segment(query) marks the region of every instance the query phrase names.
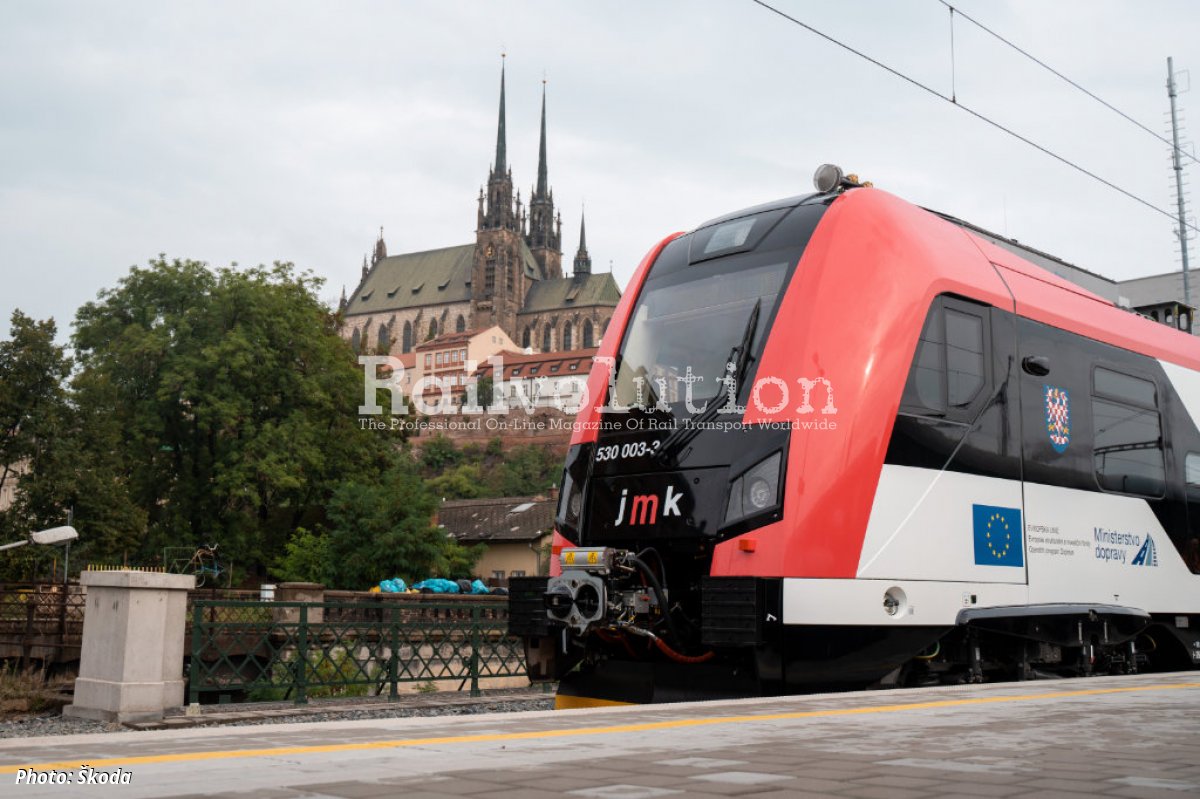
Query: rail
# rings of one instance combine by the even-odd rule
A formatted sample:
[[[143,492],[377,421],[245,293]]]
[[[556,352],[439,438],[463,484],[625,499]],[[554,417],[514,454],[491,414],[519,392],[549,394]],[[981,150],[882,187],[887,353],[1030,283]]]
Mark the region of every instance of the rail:
[[[480,679],[527,675],[520,640],[507,634],[507,603],[494,601],[428,601],[422,596],[408,601],[398,598],[385,601],[325,602],[246,601],[195,599],[191,602],[188,677],[188,702],[199,703],[205,695],[225,697],[241,694],[250,699],[291,699],[299,705],[316,696],[382,694],[398,699],[400,684],[460,680],[460,689],[469,683],[472,697],[480,695]]]

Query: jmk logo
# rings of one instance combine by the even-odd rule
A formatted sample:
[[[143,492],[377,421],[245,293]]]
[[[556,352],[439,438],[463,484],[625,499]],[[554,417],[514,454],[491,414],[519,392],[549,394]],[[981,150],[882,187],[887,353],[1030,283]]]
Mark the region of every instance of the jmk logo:
[[[640,494],[629,497],[627,489],[623,488],[617,517],[614,522],[614,526],[619,526],[624,523],[631,526],[653,524],[657,522],[659,516],[660,500],[656,494]],[[682,494],[676,493],[673,486],[668,486],[665,497],[662,502],[662,516],[681,516],[679,505]],[[625,516],[627,505],[629,510],[628,520]]]
[[[1158,561],[1156,547],[1150,535],[1148,534],[1145,541],[1140,549],[1131,561],[1131,565],[1158,567]]]

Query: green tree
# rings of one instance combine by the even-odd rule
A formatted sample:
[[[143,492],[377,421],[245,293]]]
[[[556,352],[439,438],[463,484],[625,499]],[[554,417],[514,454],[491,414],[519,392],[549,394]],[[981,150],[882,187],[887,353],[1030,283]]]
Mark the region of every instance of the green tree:
[[[444,499],[464,499],[477,498],[483,496],[486,490],[482,467],[475,463],[464,463],[428,480],[427,487],[433,496]]]
[[[562,461],[550,448],[534,445],[526,445],[511,448],[497,468],[491,472],[487,487],[493,496],[518,496],[544,494],[561,481]]]
[[[427,490],[415,463],[404,453],[400,453],[377,483],[352,482],[342,485],[332,496],[328,510],[328,580],[339,588],[364,590],[384,579],[399,576],[410,583],[430,577],[460,578],[469,576],[471,567],[482,553],[481,549],[463,547],[432,523],[438,502]]]
[[[97,466],[96,483],[121,488],[131,507],[109,502],[105,510],[111,518],[145,515],[135,546],[143,562],[157,556],[163,547],[219,543],[228,557],[241,564],[273,562],[297,528],[316,525],[323,517],[325,504],[348,476],[377,474],[385,469],[390,443],[386,434],[361,428],[356,409],[362,398],[362,375],[347,344],[336,334],[336,317],[317,299],[321,281],[286,264],[248,269],[212,268],[196,261],[156,259],[146,268],[135,268],[115,287],[78,311],[74,343],[79,372],[74,384],[76,406],[89,414],[94,440],[85,457]]]
[[[421,448],[421,463],[427,474],[437,474],[460,463],[464,457],[451,439],[439,433],[425,442]]]
[[[18,310],[12,314],[9,338],[0,341],[0,490],[17,487],[16,500],[12,507],[0,514],[0,542],[18,539],[31,530],[66,523],[66,513],[46,501],[38,487],[43,475],[51,471],[70,419],[69,406],[64,382],[71,368],[70,360],[55,342],[57,330],[54,320],[36,321]],[[12,579],[48,576],[47,562],[58,553],[33,547],[11,552],[0,561],[0,577]]]
[[[286,544],[283,555],[275,561],[272,571],[280,581],[305,582],[314,582],[324,584],[331,584],[335,577],[330,554],[330,540],[329,536],[299,527]]]
[[[0,490],[13,485],[18,480],[18,471],[23,468],[34,468],[63,423],[66,404],[64,381],[70,370],[70,361],[55,343],[57,329],[53,320],[36,321],[16,309],[11,316],[10,338],[0,342]]]

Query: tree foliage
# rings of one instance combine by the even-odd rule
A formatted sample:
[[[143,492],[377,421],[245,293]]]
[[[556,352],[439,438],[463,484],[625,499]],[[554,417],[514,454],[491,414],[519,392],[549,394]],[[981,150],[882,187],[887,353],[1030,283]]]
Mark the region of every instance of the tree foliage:
[[[31,468],[34,462],[45,454],[65,419],[66,397],[63,383],[70,370],[70,363],[62,348],[55,343],[57,328],[54,320],[36,321],[16,309],[12,315],[10,337],[0,342],[0,490],[17,482],[19,469]]]
[[[551,447],[529,444],[504,449],[502,441],[498,438],[490,440],[484,449],[473,443],[458,448],[451,439],[440,435],[424,441],[421,452],[421,466],[427,478],[429,490],[437,497],[444,499],[459,499],[546,494],[561,481],[562,457]]]
[[[71,368],[70,360],[55,342],[57,327],[53,320],[37,321],[17,310],[12,314],[9,338],[0,341],[0,490],[18,487],[15,505],[0,514],[0,543],[18,540],[34,529],[66,523],[66,513],[49,512],[27,497],[36,475],[44,472],[61,450],[63,434],[70,417],[64,382]],[[7,553],[0,563],[0,576],[19,578],[38,576],[42,561],[54,554],[28,547]]]
[[[78,311],[74,341],[80,372],[75,384],[76,403],[94,414],[102,436],[123,456],[117,467],[129,501],[146,516],[140,556],[151,557],[162,547],[219,542],[225,551],[244,562],[260,562],[281,549],[293,530],[320,518],[324,502],[346,478],[384,468],[386,451],[379,433],[360,430],[356,413],[362,379],[345,344],[336,333],[334,316],[317,299],[318,280],[285,264],[249,269],[212,269],[199,262],[159,259],[144,268],[135,268],[118,285]]]

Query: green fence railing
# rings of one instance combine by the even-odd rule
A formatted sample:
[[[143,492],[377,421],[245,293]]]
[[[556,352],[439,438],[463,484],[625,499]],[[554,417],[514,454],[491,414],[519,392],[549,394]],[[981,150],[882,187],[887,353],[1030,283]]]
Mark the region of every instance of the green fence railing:
[[[196,600],[192,602],[190,628],[189,702],[200,702],[203,694],[243,695],[250,700],[289,699],[301,704],[316,696],[386,695],[395,700],[401,683],[429,683],[442,680],[460,680],[459,689],[469,683],[472,696],[479,696],[481,678],[526,676],[521,640],[507,634],[507,603],[488,602],[384,602],[374,603]]]

